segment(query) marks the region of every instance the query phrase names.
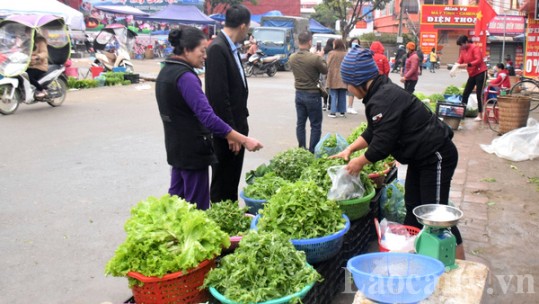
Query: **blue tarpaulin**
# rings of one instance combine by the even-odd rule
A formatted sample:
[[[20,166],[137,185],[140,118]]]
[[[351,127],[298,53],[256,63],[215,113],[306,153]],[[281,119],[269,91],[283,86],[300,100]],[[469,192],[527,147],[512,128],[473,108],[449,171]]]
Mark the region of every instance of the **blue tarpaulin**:
[[[147,17],[134,17],[138,20],[143,20],[161,22],[177,23],[186,24],[201,24],[205,25],[210,24],[216,24],[215,20],[210,18],[201,12],[197,7],[190,5],[170,5],[162,10],[158,12]]]
[[[309,22],[309,30],[313,33],[324,33],[333,34],[336,33],[332,30],[324,26],[314,19],[310,19]]]

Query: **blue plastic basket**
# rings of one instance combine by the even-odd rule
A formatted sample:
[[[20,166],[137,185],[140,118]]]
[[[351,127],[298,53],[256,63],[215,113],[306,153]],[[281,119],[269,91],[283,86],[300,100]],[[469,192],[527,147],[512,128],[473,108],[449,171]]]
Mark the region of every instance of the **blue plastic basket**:
[[[444,267],[443,263],[433,258],[424,255],[405,253],[382,252],[378,253],[371,253],[357,256],[350,259],[347,264],[347,268],[352,274],[356,287],[369,299],[377,302],[386,303],[417,303],[429,297],[434,291],[438,283],[439,277],[444,273]]]
[[[124,67],[113,67],[112,70],[114,72],[121,72],[125,73],[126,72],[126,68]]]
[[[276,299],[271,300],[257,303],[260,304],[278,304],[289,303],[291,299],[297,298],[301,299],[305,297],[306,294],[310,291],[314,284],[315,283],[311,283],[298,292],[287,296]],[[213,287],[210,287],[209,290],[212,295],[219,301],[222,303],[227,304],[240,304],[237,302],[235,302],[228,299]]]
[[[256,215],[260,209],[263,209],[263,205],[268,201],[266,200],[262,200],[249,198],[244,195],[244,191],[240,191],[240,197],[244,200],[245,204],[249,209],[249,213],[252,214]]]
[[[350,228],[350,221],[348,217],[343,214],[343,217],[346,221],[345,227],[341,230],[331,235],[316,238],[306,239],[292,239],[291,241],[297,250],[304,251],[306,254],[307,261],[309,264],[313,264],[325,261],[337,255],[341,249],[343,244],[344,236]],[[251,223],[251,229],[257,230],[257,226],[260,215],[257,215]]]

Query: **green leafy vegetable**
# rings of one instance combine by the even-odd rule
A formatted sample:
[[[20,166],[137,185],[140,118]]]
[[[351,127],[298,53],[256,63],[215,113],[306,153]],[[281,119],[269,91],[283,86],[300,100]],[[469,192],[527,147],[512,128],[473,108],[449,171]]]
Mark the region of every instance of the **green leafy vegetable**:
[[[126,222],[124,228],[127,234],[127,238],[117,249],[114,255],[106,265],[105,274],[115,276],[126,276],[127,272],[132,271],[138,272],[146,276],[156,276],[161,277],[166,274],[179,271],[185,271],[196,266],[205,260],[211,259],[220,254],[222,249],[230,246],[230,240],[228,235],[220,229],[218,225],[208,217],[204,211],[196,209],[196,205],[188,203],[184,200],[175,196],[166,195],[160,198],[150,197],[146,200],[138,203],[131,211],[131,216]],[[130,279],[130,284],[135,282]]]
[[[258,303],[279,298],[296,293],[309,284],[321,280],[321,276],[312,267],[307,264],[304,252],[296,250],[290,241],[283,234],[258,232],[251,231],[240,242],[239,246],[234,253],[226,256],[222,259],[219,268],[212,269],[208,274],[205,280],[204,286],[215,288],[228,299],[240,303]],[[295,299],[289,303],[298,303],[300,299]]]
[[[256,178],[252,184],[246,186],[244,192],[245,196],[253,199],[266,200],[273,196],[279,189],[283,185],[288,182],[288,181],[278,176],[273,172],[271,172],[261,177]]]
[[[287,180],[292,181],[296,181],[300,176],[303,169],[308,166],[313,162],[315,158],[313,154],[306,150],[302,148],[293,148],[276,154],[270,162],[270,170],[280,177]]]
[[[458,95],[460,94],[460,90],[457,86],[451,85],[445,89],[445,90],[443,94],[448,95]]]
[[[308,180],[314,181],[326,194],[331,187],[332,183],[331,179],[327,173],[327,169],[332,166],[343,165],[347,162],[342,159],[317,158],[313,163],[303,170],[299,180],[310,181]]]
[[[428,97],[430,101],[431,102],[435,103],[440,102],[445,100],[445,97],[441,94],[435,94],[437,93],[433,94]]]
[[[333,148],[337,146],[337,139],[335,134],[331,134],[323,143],[323,145],[324,147]]]
[[[362,133],[366,130],[368,125],[366,122],[362,122],[347,138],[348,143],[351,144],[358,138],[359,138]]]
[[[275,195],[271,197],[260,212],[262,215],[258,223],[258,230],[270,232],[277,231],[283,233],[293,239],[307,239],[325,236],[333,234],[343,229],[345,225],[345,221],[342,216],[342,212],[334,200],[327,200],[327,193],[325,192],[312,181],[298,181],[292,184],[285,184],[281,188]]]
[[[271,171],[269,167],[265,164],[262,164],[254,170],[248,171],[246,174],[246,182],[249,184],[251,184],[254,180],[256,177],[260,177]]]
[[[413,95],[414,95],[421,101],[422,101],[426,99],[427,99],[427,97],[424,93],[418,92],[414,92]]]
[[[244,216],[248,209],[247,207],[240,208],[237,201],[227,200],[225,201],[211,204],[211,208],[206,211],[207,216],[211,219],[215,221],[222,231],[231,236],[236,236],[241,235],[249,230],[251,221],[250,217]]]

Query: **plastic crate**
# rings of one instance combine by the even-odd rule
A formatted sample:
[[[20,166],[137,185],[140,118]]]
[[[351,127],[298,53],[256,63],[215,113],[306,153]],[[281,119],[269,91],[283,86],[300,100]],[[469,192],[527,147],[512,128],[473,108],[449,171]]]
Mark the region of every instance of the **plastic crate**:
[[[311,290],[302,301],[303,303],[316,304],[325,304],[332,303],[334,297],[344,290],[345,276],[345,271],[340,262],[342,259],[341,255],[342,251],[340,251],[338,255],[329,260],[313,265],[313,266],[324,279],[322,282],[317,282]]]

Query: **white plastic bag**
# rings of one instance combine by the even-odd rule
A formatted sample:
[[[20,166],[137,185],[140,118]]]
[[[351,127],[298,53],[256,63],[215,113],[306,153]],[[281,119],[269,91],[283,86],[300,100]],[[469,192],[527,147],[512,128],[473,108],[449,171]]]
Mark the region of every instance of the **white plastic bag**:
[[[467,109],[472,110],[476,110],[478,109],[478,105],[477,96],[476,94],[471,94],[469,97],[467,105]]]
[[[452,77],[456,77],[458,68],[459,68],[459,63],[454,63],[452,68],[449,74]]]
[[[327,169],[328,174],[332,182],[332,186],[328,193],[327,198],[331,200],[341,201],[361,197],[363,197],[365,190],[364,186],[361,180],[359,175],[355,176],[349,174],[347,170],[345,164],[341,166],[332,166]]]
[[[395,252],[415,252],[415,243],[416,235],[412,235],[408,232],[404,226],[398,223],[388,221],[384,218],[379,224],[380,228],[381,239],[380,241],[383,246],[390,251]],[[400,233],[394,233],[398,231]]]
[[[491,154],[495,153],[498,157],[513,161],[519,161],[532,160],[535,158],[539,157],[539,124],[535,119],[529,118],[526,127],[513,130],[499,137],[494,139],[490,145],[481,144],[480,147],[486,152]]]

